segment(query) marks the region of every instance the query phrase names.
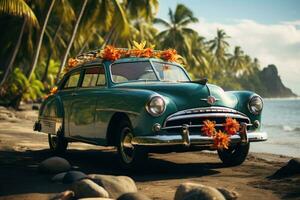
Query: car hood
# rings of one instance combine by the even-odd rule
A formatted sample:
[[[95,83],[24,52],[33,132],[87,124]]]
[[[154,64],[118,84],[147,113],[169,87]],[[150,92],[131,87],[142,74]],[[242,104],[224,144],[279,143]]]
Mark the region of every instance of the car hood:
[[[176,105],[178,110],[182,110],[187,109],[200,107],[217,106],[222,106],[231,108],[235,108],[237,102],[237,98],[232,94],[226,92],[221,88],[215,85],[209,84],[201,85],[203,84],[196,83],[158,82],[134,82],[130,83],[124,83],[114,86],[115,88],[132,89],[137,89],[150,90],[155,92],[163,96],[168,98],[169,101],[173,101]],[[207,103],[208,96],[214,96],[217,101],[212,105]]]

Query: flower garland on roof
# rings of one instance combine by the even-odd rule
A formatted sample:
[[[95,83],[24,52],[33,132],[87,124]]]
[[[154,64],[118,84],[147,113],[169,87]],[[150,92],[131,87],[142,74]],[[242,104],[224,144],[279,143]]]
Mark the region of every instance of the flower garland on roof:
[[[103,58],[101,59],[112,61],[112,62],[121,58],[132,57],[152,58],[156,58],[164,60],[169,62],[173,62],[182,63],[182,56],[178,55],[176,50],[174,49],[169,49],[161,51],[155,51],[154,49],[154,45],[150,45],[150,47],[146,47],[146,41],[144,41],[140,43],[133,41],[133,46],[131,49],[127,49],[115,48],[114,46],[110,45],[106,45],[104,49],[100,50],[97,54],[87,55],[83,55],[76,58],[71,58],[68,60],[68,64],[65,68],[65,72],[69,71],[72,68],[84,63],[85,62],[91,61],[97,58]]]
[[[214,147],[220,149],[228,149],[230,141],[230,136],[236,134],[240,129],[240,124],[234,119],[230,118],[226,118],[224,125],[223,123],[224,129],[224,131],[219,130],[217,131],[215,127],[216,125],[216,123],[214,121],[206,120],[203,122],[203,127],[201,128],[201,132],[208,136],[213,138],[214,143]]]

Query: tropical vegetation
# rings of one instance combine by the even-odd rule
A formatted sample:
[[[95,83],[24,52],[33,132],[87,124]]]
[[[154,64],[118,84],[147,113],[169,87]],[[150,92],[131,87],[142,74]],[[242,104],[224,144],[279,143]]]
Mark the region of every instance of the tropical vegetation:
[[[158,0],[50,0],[46,1],[36,0],[0,0],[0,26],[5,27],[1,34],[0,41],[1,46],[0,53],[0,103],[17,109],[22,101],[39,101],[55,86],[61,77],[69,57],[73,57],[83,52],[102,48],[107,44],[118,47],[133,47],[133,41],[146,41],[151,46],[155,45],[157,49],[165,49],[174,48],[183,56],[184,65],[192,77],[196,79],[207,77],[211,83],[216,83],[227,89],[252,89],[263,93],[262,83],[256,76],[260,71],[259,60],[252,58],[243,51],[241,47],[231,47],[228,41],[230,37],[222,30],[217,30],[215,38],[207,39],[199,34],[189,26],[198,21],[191,10],[183,4],[178,4],[175,10],[169,9],[169,19],[156,18],[159,4]]]

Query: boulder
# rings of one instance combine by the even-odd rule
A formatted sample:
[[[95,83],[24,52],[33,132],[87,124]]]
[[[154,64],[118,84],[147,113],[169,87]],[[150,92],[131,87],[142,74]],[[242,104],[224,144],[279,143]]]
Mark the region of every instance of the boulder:
[[[56,195],[49,200],[72,200],[75,195],[73,191],[68,190],[63,192],[62,192]]]
[[[69,171],[71,167],[70,163],[65,159],[60,157],[52,157],[45,160],[39,165],[39,169],[41,172],[50,173],[54,174]]]
[[[107,198],[96,197],[93,197],[89,198],[81,198],[77,200],[113,200],[115,199]]]
[[[124,176],[117,176],[103,175],[95,174],[91,174],[87,176],[94,181],[94,182],[103,187],[107,190],[111,198],[117,198],[123,194],[128,193],[133,193],[137,192],[137,188],[135,183],[130,177]]]
[[[176,191],[174,200],[195,200],[199,199],[204,200],[225,200],[225,198],[217,189],[212,187],[194,183],[183,183],[178,187]]]
[[[239,195],[236,191],[232,190],[229,190],[225,188],[219,187],[218,186],[217,190],[222,193],[226,200],[234,200],[238,199]]]
[[[87,178],[87,175],[82,172],[78,171],[70,171],[68,172],[67,172],[63,178],[63,183],[71,183]]]
[[[108,198],[109,196],[108,192],[102,187],[98,185],[91,180],[87,179],[83,179],[74,183],[71,188],[72,191],[74,191],[76,199],[77,198],[82,198],[95,197],[99,197]]]
[[[126,193],[120,196],[117,200],[152,200],[149,197],[141,193],[135,192],[137,193]]]
[[[300,173],[300,158],[293,158],[284,166],[278,170],[271,176],[268,178],[274,179],[278,179],[288,177],[295,175],[299,175]]]
[[[58,174],[57,174],[53,176],[51,180],[54,182],[63,182],[64,176],[65,176],[67,172],[63,172]]]

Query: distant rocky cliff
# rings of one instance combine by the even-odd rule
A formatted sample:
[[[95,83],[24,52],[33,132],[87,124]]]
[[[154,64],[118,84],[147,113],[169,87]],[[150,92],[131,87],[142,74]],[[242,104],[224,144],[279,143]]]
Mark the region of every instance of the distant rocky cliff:
[[[262,84],[265,88],[265,89],[262,95],[265,97],[296,97],[297,95],[292,92],[291,89],[288,88],[284,86],[278,73],[277,67],[275,65],[271,64],[272,65],[269,65],[261,71],[260,70],[259,77],[259,78]]]
[[[239,83],[241,87],[240,89],[248,90],[253,91],[257,93],[263,97],[273,97],[277,98],[284,97],[296,97],[297,95],[293,93],[290,89],[284,86],[278,73],[277,67],[275,65],[271,64],[261,70],[259,69],[255,69],[255,70],[252,74],[243,76],[238,79],[238,83]],[[230,88],[233,89],[237,89],[235,88]]]

